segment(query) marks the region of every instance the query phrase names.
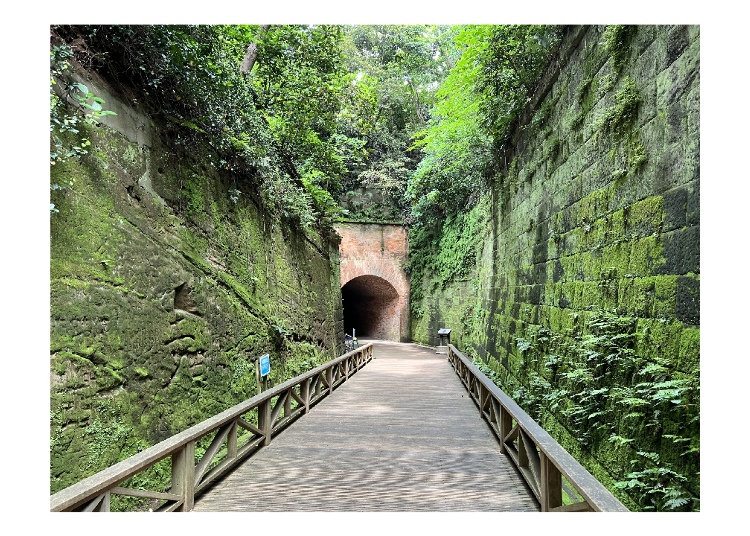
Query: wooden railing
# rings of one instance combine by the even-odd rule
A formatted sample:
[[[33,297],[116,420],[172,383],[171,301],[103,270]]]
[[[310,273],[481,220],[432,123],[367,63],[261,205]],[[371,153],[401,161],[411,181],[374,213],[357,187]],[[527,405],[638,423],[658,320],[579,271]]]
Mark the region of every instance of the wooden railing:
[[[512,459],[541,505],[542,511],[565,512],[602,511],[625,512],[629,510],[510,398],[453,345],[448,345],[448,359],[471,396],[499,440],[501,451]],[[563,506],[562,491],[575,502]],[[579,494],[574,493],[563,480],[562,476]]]
[[[316,368],[257,395],[227,410],[79,482],[51,496],[50,511],[109,511],[111,495],[120,495],[165,501],[156,511],[189,511],[193,508],[195,496],[204,490],[214,481],[231,470],[241,461],[270,443],[274,436],[327,395],[372,359],[372,344],[370,343],[343,355]],[[164,492],[118,487],[122,483],[171,455],[172,465],[172,485],[168,492]],[[213,439],[198,463],[195,463],[195,442],[212,433]],[[238,427],[251,432],[242,436],[242,445],[238,440]]]

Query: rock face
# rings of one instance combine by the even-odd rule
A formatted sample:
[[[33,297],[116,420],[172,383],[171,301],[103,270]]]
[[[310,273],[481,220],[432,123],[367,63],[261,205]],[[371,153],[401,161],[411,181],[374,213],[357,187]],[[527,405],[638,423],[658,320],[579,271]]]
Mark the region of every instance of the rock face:
[[[251,194],[243,192],[235,202],[228,193],[236,187],[231,176],[217,173],[210,164],[211,152],[186,154],[151,120],[87,79],[86,84],[119,115],[102,118],[106,123],[87,132],[92,142],[90,154],[52,167],[52,183],[74,182],[72,187],[52,192],[52,200],[60,212],[51,216],[51,493],[61,489],[256,394],[254,361],[266,352],[271,355],[271,384],[277,384],[344,352],[337,235],[324,236],[271,221]],[[139,475],[139,483],[156,489],[169,479],[169,471],[157,468]]]
[[[698,26],[643,26],[622,29],[614,49],[607,49],[603,26],[590,26],[581,37],[579,28],[571,29],[563,43],[571,55],[549,87],[526,126],[519,129],[505,157],[506,166],[489,188],[487,205],[486,223],[472,272],[462,280],[443,281],[437,272],[420,273],[422,300],[411,308],[423,313],[410,319],[413,340],[437,345],[437,328],[452,328],[451,341],[482,359],[498,376],[504,388],[605,485],[624,480],[627,473],[659,465],[685,477],[686,497],[699,495],[698,367],[700,356],[700,246],[699,242],[700,156],[700,34]],[[664,402],[654,393],[664,381],[676,382],[692,395]],[[635,487],[628,496],[615,490],[630,508],[643,508],[648,500]],[[448,224],[434,240],[462,231]],[[621,68],[615,73],[613,57],[621,59]],[[636,398],[627,399],[625,393],[638,391]],[[575,415],[592,416],[584,422]]]

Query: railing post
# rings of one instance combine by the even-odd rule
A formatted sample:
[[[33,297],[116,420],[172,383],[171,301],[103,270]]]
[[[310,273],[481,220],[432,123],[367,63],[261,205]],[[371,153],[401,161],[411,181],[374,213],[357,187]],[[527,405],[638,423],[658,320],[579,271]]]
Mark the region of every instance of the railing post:
[[[172,492],[182,496],[183,500],[180,511],[187,512],[192,511],[194,504],[195,464],[195,441],[190,441],[172,455]]]
[[[330,366],[325,372],[327,379],[328,384],[329,392],[328,394],[331,395],[333,391],[333,366]]]
[[[236,421],[232,424],[227,437],[227,456],[229,459],[233,459],[237,457],[238,449],[238,437],[237,439],[238,425]]]
[[[560,472],[548,457],[542,452],[540,452],[541,464],[541,507],[543,512],[547,512],[562,505],[562,476]]]
[[[346,359],[345,360],[345,380],[346,382],[349,378],[349,364],[351,357],[350,357]]]
[[[266,446],[270,444],[272,431],[271,422],[271,400],[269,399],[262,402],[258,407],[258,428],[262,431],[264,438],[260,445]]]

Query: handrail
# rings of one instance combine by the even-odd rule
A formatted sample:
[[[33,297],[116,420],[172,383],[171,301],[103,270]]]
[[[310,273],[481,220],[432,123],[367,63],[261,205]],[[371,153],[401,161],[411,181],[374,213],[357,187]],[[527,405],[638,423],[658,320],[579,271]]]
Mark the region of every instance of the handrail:
[[[542,511],[590,511],[625,512],[629,510],[506,394],[453,345],[448,344],[448,359],[472,398],[479,407],[482,417],[486,419],[499,441],[502,453],[510,456],[541,505]],[[562,491],[565,486],[562,480],[563,475],[584,500],[563,507]],[[573,500],[572,493],[566,492]]]
[[[50,496],[50,511],[109,511],[111,494],[168,500],[158,511],[189,511],[193,508],[195,496],[241,461],[270,443],[272,438],[302,414],[307,414],[312,406],[329,394],[372,359],[372,342],[339,357],[238,404],[149,448]],[[121,483],[169,456],[172,456],[172,487],[168,493],[118,487]],[[215,436],[199,463],[195,464],[195,441],[215,431]],[[257,427],[243,419],[242,415],[258,408],[258,423]],[[238,426],[248,430],[251,437],[238,449]],[[209,470],[211,464],[225,442],[227,455],[219,464]],[[291,410],[292,398],[299,404]],[[271,402],[278,397],[273,408]]]

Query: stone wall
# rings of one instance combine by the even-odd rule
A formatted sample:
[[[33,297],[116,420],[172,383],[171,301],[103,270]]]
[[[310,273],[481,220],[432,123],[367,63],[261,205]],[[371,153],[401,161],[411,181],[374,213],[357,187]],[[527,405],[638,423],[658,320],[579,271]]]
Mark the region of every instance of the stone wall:
[[[52,183],[74,182],[72,187],[52,192],[52,200],[60,212],[51,215],[51,320],[50,324],[51,362],[51,493],[59,490],[256,394],[254,363],[263,353],[271,354],[271,385],[280,383],[344,352],[337,236],[324,236],[270,220],[241,177],[216,172],[209,164],[211,151],[185,151],[175,144],[170,130],[112,95],[104,82],[84,81],[94,93],[106,99],[105,107],[118,113],[104,118],[106,125],[90,128],[91,153],[51,167]],[[169,471],[156,468],[140,475],[136,484],[156,489],[169,479]],[[243,190],[236,203],[230,198],[229,189]]]
[[[343,236],[340,247],[341,284],[343,288],[345,324],[351,321],[353,327],[364,336],[399,341],[408,340],[408,307],[409,283],[404,267],[408,251],[407,231],[400,225],[345,223],[336,229]],[[352,333],[348,325],[347,332]]]
[[[572,53],[557,76],[546,76],[550,86],[525,125],[519,128],[507,154],[505,172],[496,177],[489,191],[492,207],[485,238],[470,276],[439,289],[424,277],[424,317],[412,319],[414,340],[435,345],[434,332],[440,327],[453,328],[457,345],[480,357],[498,375],[499,381],[552,435],[610,489],[631,470],[650,466],[635,451],[653,452],[661,464],[688,478],[682,489],[699,496],[699,425],[696,421],[697,388],[693,399],[657,405],[648,387],[635,394],[639,382],[654,386],[663,381],[699,382],[700,190],[700,34],[698,26],[641,26],[624,35],[622,48],[606,48],[602,26],[591,26],[574,42],[577,29],[569,31],[563,43]],[[613,398],[600,402],[604,413],[580,425],[570,413],[580,402],[575,381],[559,377],[558,370],[583,370],[604,355],[620,363],[632,359],[635,367],[590,368],[591,377]],[[630,508],[641,509],[635,489],[629,495],[614,490]],[[623,398],[624,389],[631,389],[635,398],[651,396],[646,407]],[[620,73],[614,71],[615,60],[623,62]],[[612,435],[628,440],[621,447]],[[556,403],[549,394],[562,393]]]
[[[396,223],[401,221],[401,212],[398,193],[384,188],[368,187],[360,187],[344,193],[340,199],[340,205],[349,212],[347,220],[357,222],[373,222]]]

